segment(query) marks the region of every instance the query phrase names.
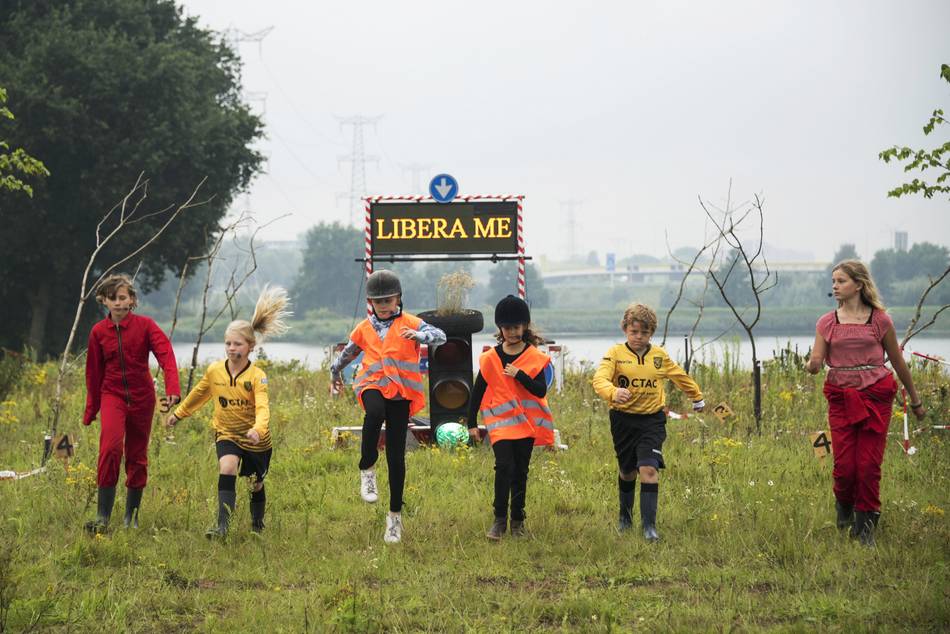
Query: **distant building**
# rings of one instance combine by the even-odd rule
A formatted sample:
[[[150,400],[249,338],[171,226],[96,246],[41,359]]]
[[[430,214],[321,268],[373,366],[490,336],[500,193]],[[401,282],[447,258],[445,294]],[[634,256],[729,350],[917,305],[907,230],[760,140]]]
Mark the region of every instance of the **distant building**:
[[[894,249],[899,252],[906,252],[908,249],[908,233],[905,231],[894,231]]]

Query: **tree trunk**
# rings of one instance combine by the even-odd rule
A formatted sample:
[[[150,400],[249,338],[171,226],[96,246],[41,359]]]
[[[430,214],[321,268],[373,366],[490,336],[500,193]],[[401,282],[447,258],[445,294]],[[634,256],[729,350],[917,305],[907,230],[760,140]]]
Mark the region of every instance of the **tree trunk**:
[[[761,435],[762,400],[761,391],[761,365],[758,359],[753,359],[753,376],[754,398],[754,413],[756,432],[757,435]]]
[[[50,282],[43,280],[36,288],[34,292],[28,295],[31,312],[29,333],[27,343],[36,353],[39,358],[43,358],[46,352],[45,345],[46,324],[49,312],[51,296]]]

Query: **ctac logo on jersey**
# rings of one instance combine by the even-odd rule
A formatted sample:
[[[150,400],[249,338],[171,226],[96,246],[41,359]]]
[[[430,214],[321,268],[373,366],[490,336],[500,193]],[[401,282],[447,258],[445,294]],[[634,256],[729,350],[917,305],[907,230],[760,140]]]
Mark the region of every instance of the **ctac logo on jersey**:
[[[222,408],[235,407],[239,407],[246,408],[250,406],[251,402],[247,399],[228,399],[223,396],[218,397],[219,404]]]

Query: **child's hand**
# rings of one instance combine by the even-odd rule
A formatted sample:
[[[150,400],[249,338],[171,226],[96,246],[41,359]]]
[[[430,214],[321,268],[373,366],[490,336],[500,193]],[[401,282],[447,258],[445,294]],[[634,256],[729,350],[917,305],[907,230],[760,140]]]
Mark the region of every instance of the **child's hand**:
[[[251,444],[258,444],[260,441],[260,436],[256,429],[251,429],[246,433],[246,437]]]
[[[166,427],[174,427],[179,420],[177,416],[173,412],[166,417],[165,422]]]
[[[417,331],[405,326],[403,326],[400,331],[400,337],[407,339],[419,340],[421,334]]]
[[[918,420],[923,420],[926,415],[926,411],[921,403],[916,407],[910,409]]]
[[[613,401],[619,404],[627,403],[632,397],[632,393],[628,389],[624,388],[618,388],[614,394]]]
[[[180,402],[180,396],[176,395],[166,395],[160,399],[161,407],[160,409],[161,413],[166,413],[170,411],[173,406]]]
[[[330,388],[331,394],[338,394],[342,392],[344,388],[344,383],[341,375],[337,375],[332,377]]]
[[[510,363],[506,365],[503,371],[507,376],[514,378],[518,373],[520,371],[518,367]]]
[[[468,429],[468,433],[473,444],[478,444],[481,440],[481,438],[479,430],[476,426],[472,428]]]

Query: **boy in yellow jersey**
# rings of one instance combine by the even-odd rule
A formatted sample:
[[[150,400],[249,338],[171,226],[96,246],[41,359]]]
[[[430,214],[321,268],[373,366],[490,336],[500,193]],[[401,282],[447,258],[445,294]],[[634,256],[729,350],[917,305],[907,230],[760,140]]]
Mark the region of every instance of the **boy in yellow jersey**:
[[[621,328],[626,336],[626,342],[613,346],[603,358],[592,380],[595,392],[610,403],[611,432],[619,468],[619,530],[624,531],[632,527],[632,510],[635,494],[635,480],[639,474],[641,485],[640,513],[644,537],[651,542],[657,541],[656,516],[658,497],[658,470],[664,468],[662,445],[666,437],[665,381],[670,380],[692,400],[694,411],[702,411],[705,405],[701,390],[694,380],[659,347],[650,344],[650,339],[656,329],[657,319],[655,311],[639,303],[628,306],[621,321]]]
[[[258,301],[252,321],[237,320],[228,325],[225,336],[227,359],[211,364],[196,386],[174,412],[167,417],[166,424],[170,426],[191,415],[214,398],[214,413],[212,422],[219,465],[218,497],[219,503],[217,526],[207,531],[206,536],[210,538],[226,536],[236,500],[236,480],[238,476],[254,476],[250,504],[253,532],[262,533],[266,499],[264,484],[272,453],[269,419],[268,382],[264,371],[252,363],[249,357],[257,342],[255,331],[262,336],[285,333],[284,318],[291,314],[285,310],[288,302],[285,289],[279,288],[265,288]]]

